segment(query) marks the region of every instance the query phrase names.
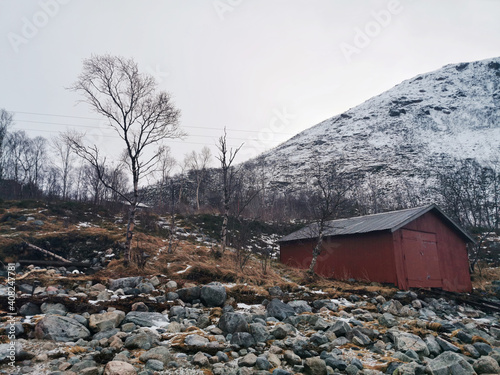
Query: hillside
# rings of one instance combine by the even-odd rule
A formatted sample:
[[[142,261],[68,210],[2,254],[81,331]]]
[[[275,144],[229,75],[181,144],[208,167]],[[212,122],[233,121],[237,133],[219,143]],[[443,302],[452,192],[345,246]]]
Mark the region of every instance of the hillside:
[[[346,160],[348,170],[360,176],[372,175],[390,186],[399,179],[413,180],[421,184],[426,179],[437,169],[452,164],[455,159],[472,158],[486,164],[499,155],[498,143],[500,139],[500,57],[487,60],[449,65],[435,71],[423,74],[407,80],[387,91],[341,114],[326,120],[300,133],[284,143],[247,163],[248,166],[265,163],[279,185],[292,181],[297,181],[297,176],[303,176],[316,159],[323,163],[341,157]]]

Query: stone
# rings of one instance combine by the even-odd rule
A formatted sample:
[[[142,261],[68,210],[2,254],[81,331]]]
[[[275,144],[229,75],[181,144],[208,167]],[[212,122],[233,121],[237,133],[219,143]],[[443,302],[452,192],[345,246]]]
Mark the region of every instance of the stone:
[[[114,291],[118,289],[134,288],[142,281],[142,277],[140,276],[136,276],[138,277],[129,277],[112,280],[110,282],[109,289],[110,289]]]
[[[103,375],[137,375],[137,372],[134,367],[130,364],[126,362],[120,361],[111,361],[106,364]]]
[[[249,331],[252,335],[253,336],[256,343],[263,343],[267,340],[269,336],[269,331],[268,333],[267,327],[260,323],[251,323],[249,326]]]
[[[338,311],[338,307],[335,303],[330,300],[325,299],[323,300],[316,300],[312,303],[314,308],[318,310],[324,307],[325,307],[330,310],[335,312]]]
[[[283,369],[279,368],[278,369],[274,369],[272,373],[272,375],[292,375],[291,373]]]
[[[444,352],[449,351],[456,353],[460,353],[461,352],[460,348],[445,340],[440,337],[436,337],[436,341]]]
[[[434,359],[429,361],[427,366],[429,375],[474,375],[475,373],[474,369],[461,355],[448,351],[449,352],[444,352]]]
[[[161,361],[153,359],[151,359],[147,361],[146,366],[147,369],[150,369],[154,371],[162,371],[164,368],[164,363]]]
[[[179,296],[180,299],[184,302],[191,303],[195,300],[199,300],[201,295],[201,290],[199,286],[194,286],[194,287],[178,289],[176,292]]]
[[[80,339],[86,339],[90,337],[90,332],[86,327],[75,320],[64,316],[54,315],[47,315],[38,322],[35,327],[35,337],[38,339],[44,339],[58,341],[76,341]]]
[[[46,302],[41,305],[40,309],[43,314],[50,314],[65,315],[67,314],[67,310],[65,306],[63,304],[59,303],[48,303]]]
[[[209,284],[202,287],[200,293],[200,297],[201,301],[205,306],[210,307],[219,307],[223,306],[227,298],[226,288],[221,283],[213,282]]]
[[[171,280],[169,281],[165,284],[165,287],[168,289],[175,289],[179,286],[178,285],[175,281]]]
[[[330,367],[335,370],[336,369],[337,369],[344,372],[347,367],[347,363],[343,360],[339,358],[329,357],[328,356],[325,360],[326,365]]]
[[[131,311],[125,316],[124,323],[133,323],[138,326],[145,327],[164,327],[169,324],[169,320],[167,316],[160,313],[154,312],[147,312]]]
[[[89,321],[89,327],[91,331],[95,332],[99,332],[107,330],[118,327],[125,318],[125,313],[119,310],[115,310],[115,311],[98,314],[91,314]]]
[[[178,299],[179,299],[179,295],[177,293],[173,292],[167,292],[165,296],[166,300],[170,301],[174,301]]]
[[[313,357],[311,358],[306,358],[304,362],[304,373],[307,375],[327,375],[326,363],[321,359],[318,357]]]
[[[207,346],[210,341],[210,340],[202,336],[196,334],[186,336],[184,343],[190,350],[194,350],[198,349],[199,350]]]
[[[161,361],[162,362],[166,365],[171,361],[173,360],[173,357],[168,348],[163,346],[157,346],[141,354],[139,358],[141,362],[146,362],[152,359]]]
[[[268,291],[270,296],[273,297],[282,297],[284,294],[280,287],[278,286],[273,286],[268,289]]]
[[[296,354],[292,351],[290,350],[286,350],[284,353],[284,358],[286,362],[290,365],[294,366],[295,365],[302,364],[302,359]]]
[[[143,332],[140,332],[140,333],[129,336],[125,341],[124,346],[128,349],[143,349],[147,350],[151,349],[153,342],[153,340],[151,336]]]
[[[500,366],[497,361],[493,358],[489,356],[483,356],[477,360],[473,365],[473,367],[477,374],[500,374]]]
[[[248,324],[246,320],[244,315],[239,313],[229,312],[222,315],[219,320],[218,327],[225,333],[248,332]]]
[[[147,282],[140,282],[136,287],[138,290],[139,288],[140,293],[148,294],[152,293],[155,289],[155,288],[151,283]]]
[[[350,364],[346,367],[345,372],[349,375],[355,375],[360,371],[358,367],[352,364]]]
[[[383,313],[378,319],[379,324],[380,324],[383,326],[388,327],[390,328],[398,325],[398,323],[396,319],[392,314],[388,313]]]
[[[283,320],[290,316],[296,315],[295,314],[295,310],[290,306],[275,298],[266,306],[267,314],[269,317],[273,317],[279,320]]]
[[[143,302],[137,302],[133,304],[132,303],[131,311],[145,312],[149,312],[149,309],[147,305]]]
[[[479,353],[481,355],[488,355],[492,350],[491,346],[485,343],[481,342],[477,342],[473,344],[473,345]]]
[[[256,360],[255,367],[260,370],[264,370],[266,371],[272,368],[273,367],[269,361],[269,360],[264,357],[260,357],[259,355]]]
[[[31,302],[29,302],[27,303],[22,305],[19,310],[19,314],[23,316],[32,316],[37,315],[41,313],[40,307],[37,305]]]
[[[280,340],[286,338],[287,336],[295,331],[295,329],[292,325],[288,324],[277,324],[270,332],[271,335]]]
[[[397,330],[388,331],[389,335],[394,343],[397,350],[404,352],[411,349],[415,351],[419,356],[429,356],[430,352],[426,344],[420,337],[410,333],[395,331]]]
[[[352,329],[350,325],[346,322],[342,320],[338,320],[329,328],[328,328],[327,332],[330,332],[336,335],[337,337],[344,336],[349,332],[353,330]]]
[[[257,356],[255,355],[256,354],[250,353],[239,359],[238,364],[241,367],[254,367],[257,361]]]
[[[209,360],[207,356],[202,352],[198,352],[194,355],[193,360],[193,364],[198,365],[196,366],[204,367],[209,365]]]
[[[292,301],[288,302],[288,305],[292,307],[297,314],[300,314],[304,312],[312,312],[312,309],[307,302],[308,301],[298,300],[294,300],[296,301]]]
[[[87,368],[92,368],[96,366],[96,362],[93,360],[83,360],[81,361],[76,363],[71,367],[71,371],[78,373]]]
[[[77,374],[86,375],[100,375],[100,371],[98,367],[88,367],[90,368],[86,368],[78,372],[80,373]]]
[[[442,351],[441,347],[437,342],[434,336],[432,335],[427,335],[424,340],[430,352],[433,356],[438,356]]]
[[[240,347],[246,348],[251,347],[255,345],[255,341],[253,337],[250,333],[246,332],[237,332],[232,335],[230,343],[233,345],[236,345]]]

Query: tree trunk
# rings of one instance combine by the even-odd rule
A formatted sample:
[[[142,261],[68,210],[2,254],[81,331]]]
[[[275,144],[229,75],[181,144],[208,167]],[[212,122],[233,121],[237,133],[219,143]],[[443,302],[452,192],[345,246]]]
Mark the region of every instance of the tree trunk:
[[[312,258],[310,266],[308,272],[311,275],[315,273],[314,269],[317,262],[317,259],[320,254],[322,250],[323,239],[324,233],[324,221],[323,218],[319,224],[320,226],[318,236],[318,240],[315,247],[314,248],[312,254]]]
[[[134,175],[134,195],[129,212],[129,217],[127,227],[125,247],[124,254],[124,264],[127,266],[131,261],[131,248],[134,231],[135,225],[135,217],[137,209],[139,193],[138,190],[138,178]]]

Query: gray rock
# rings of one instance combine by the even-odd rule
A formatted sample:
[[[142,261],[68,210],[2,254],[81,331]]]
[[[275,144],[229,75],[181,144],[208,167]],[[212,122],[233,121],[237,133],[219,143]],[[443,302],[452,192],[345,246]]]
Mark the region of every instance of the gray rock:
[[[191,303],[195,300],[199,300],[201,295],[201,290],[199,286],[194,286],[194,287],[178,289],[176,292],[179,296],[180,299],[184,302]]]
[[[302,359],[296,354],[292,351],[290,350],[286,350],[284,353],[284,358],[287,363],[293,366],[295,365],[302,364]]]
[[[330,310],[335,312],[338,311],[338,307],[335,303],[330,300],[324,299],[326,300],[316,300],[312,303],[314,308],[318,310],[322,308],[323,307],[325,307]]]
[[[274,369],[272,375],[292,375],[291,373],[283,369],[279,368],[280,369]]]
[[[475,373],[474,368],[460,355],[449,351],[441,354],[434,359],[429,361],[427,366],[428,372],[432,375],[474,375]]]
[[[226,288],[221,283],[215,282],[209,283],[211,284],[206,285],[201,288],[200,297],[201,301],[205,306],[212,307],[216,307],[223,306],[227,298]]]
[[[265,342],[268,338],[269,337],[269,333],[267,329],[267,327],[260,323],[251,323],[249,326],[249,331],[252,335],[253,336],[256,343],[261,343]]]
[[[304,312],[312,312],[312,309],[306,301],[300,300],[294,300],[296,301],[292,301],[288,302],[288,305],[292,307],[297,314],[300,314]]]
[[[164,368],[164,363],[161,361],[154,359],[149,359],[147,362],[145,367],[154,371],[162,371]]]
[[[98,314],[91,314],[89,321],[89,328],[94,332],[98,332],[107,330],[118,327],[125,318],[125,313],[119,310],[115,310],[115,311]]]
[[[124,346],[128,349],[143,349],[147,350],[151,349],[151,348],[153,344],[153,338],[149,335],[143,332],[140,332],[140,333],[129,336],[125,341]]]
[[[440,337],[436,337],[436,341],[440,346],[443,351],[450,351],[455,353],[459,353],[461,352],[460,348],[445,340]]]
[[[477,342],[473,344],[473,345],[479,353],[481,355],[487,356],[492,350],[491,346],[485,343],[481,342]]]
[[[295,332],[295,328],[292,325],[288,324],[277,324],[270,332],[271,335],[280,340],[285,338],[290,334],[294,332]]]
[[[254,367],[257,361],[257,356],[254,354],[253,353],[249,353],[243,357],[238,361],[238,365],[242,367]]]
[[[146,362],[153,359],[156,360],[160,361],[164,364],[166,365],[171,361],[173,360],[173,357],[167,347],[163,346],[157,346],[145,352],[139,357],[140,361],[145,362]]]
[[[255,341],[253,337],[250,333],[246,332],[237,332],[232,335],[231,340],[231,342],[230,340],[231,345],[236,345],[240,347],[247,348],[251,347],[255,345]]]
[[[169,324],[169,320],[167,316],[160,313],[154,312],[147,312],[131,311],[125,316],[124,323],[133,323],[138,326],[145,327],[150,327],[154,326],[159,327],[164,327]]]
[[[334,333],[337,337],[344,336],[349,332],[352,330],[351,326],[346,322],[342,320],[338,320],[326,331],[329,332]]]
[[[178,299],[179,299],[179,295],[177,293],[173,292],[168,292],[166,295],[166,299],[169,301],[174,301]]]
[[[43,314],[50,314],[65,315],[67,314],[67,310],[65,306],[63,304],[59,303],[48,303],[46,302],[41,305],[40,309]]]
[[[352,364],[350,364],[346,367],[345,372],[349,375],[355,375],[360,371],[358,367]]]
[[[86,327],[75,320],[65,316],[53,315],[47,315],[36,324],[35,329],[35,337],[39,339],[45,339],[57,341],[76,341],[80,339],[86,339],[90,337],[90,332]]]
[[[315,345],[315,346],[319,346],[329,342],[329,339],[324,335],[326,334],[322,333],[317,332],[310,336],[309,341]]]
[[[71,371],[75,372],[76,373],[81,373],[84,369],[89,368],[95,368],[96,366],[96,362],[93,360],[87,360],[89,359],[78,362],[71,367]]]
[[[429,356],[430,352],[426,344],[420,337],[410,333],[395,331],[397,330],[390,330],[388,333],[395,345],[396,349],[400,351],[405,352],[410,349],[415,351],[419,356]]]
[[[201,367],[204,367],[209,365],[209,360],[205,354],[201,352],[198,352],[194,355],[193,360],[193,364],[197,365]]]
[[[330,367],[335,370],[336,369],[343,371],[347,368],[347,363],[341,359],[340,358],[332,357],[327,357],[325,360],[326,365]]]
[[[10,343],[0,344],[0,363],[11,362],[15,361],[17,362],[33,358],[34,354],[24,351],[22,346],[19,342],[15,342],[14,347],[11,347]]]
[[[489,356],[483,356],[477,360],[473,365],[473,367],[477,374],[500,374],[500,366],[497,361],[493,358]]]
[[[239,313],[229,312],[223,314],[220,318],[218,326],[224,333],[247,332],[248,330],[248,324],[246,320],[244,315]]]
[[[283,292],[279,286],[273,286],[268,289],[268,290],[271,297],[281,297],[285,294]]]
[[[438,356],[442,351],[441,347],[438,343],[433,335],[427,335],[424,340],[429,350],[430,354],[435,355],[433,356]]]
[[[480,357],[481,356],[480,354],[475,347],[471,344],[465,344],[463,347],[464,349],[471,357],[476,359]]]
[[[169,281],[165,284],[165,287],[168,289],[175,289],[179,286],[178,285],[175,281],[171,280]]]
[[[94,335],[93,335],[92,339],[98,341],[104,338],[109,338],[117,334],[117,333],[121,331],[117,328],[113,328],[105,331],[99,332]]]
[[[142,281],[142,277],[138,276],[136,277],[129,277],[112,280],[110,282],[109,289],[113,290],[130,288],[134,288]]]
[[[326,375],[327,373],[326,364],[323,360],[318,357],[314,357],[310,358],[306,358],[304,362],[304,373],[307,375]]]
[[[32,316],[37,315],[41,313],[40,307],[37,305],[31,302],[29,302],[27,303],[22,305],[19,310],[19,314],[23,316]]]
[[[264,357],[257,357],[255,365],[257,369],[266,371],[272,368],[272,366],[270,362]]]
[[[196,334],[192,334],[185,337],[184,344],[191,350],[200,350],[205,347],[209,344],[210,340],[202,336]]]
[[[389,327],[397,326],[398,324],[397,320],[395,318],[392,314],[388,313],[383,313],[378,319],[379,323],[383,326]]]
[[[286,319],[287,317],[295,315],[295,310],[290,306],[276,298],[269,302],[266,308],[268,317],[273,317],[277,319],[282,320]]]
[[[137,285],[137,289],[139,289],[140,293],[148,294],[154,291],[155,289],[155,288],[151,283],[147,282],[142,282]]]

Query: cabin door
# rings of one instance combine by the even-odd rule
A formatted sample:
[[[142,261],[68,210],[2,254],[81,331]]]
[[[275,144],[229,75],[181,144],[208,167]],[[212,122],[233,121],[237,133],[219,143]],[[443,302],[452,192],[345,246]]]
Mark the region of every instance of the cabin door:
[[[442,287],[442,280],[439,263],[436,236],[434,233],[428,233],[402,229],[402,242],[403,256],[407,277],[409,287],[420,287],[424,288],[435,287],[439,288]]]

